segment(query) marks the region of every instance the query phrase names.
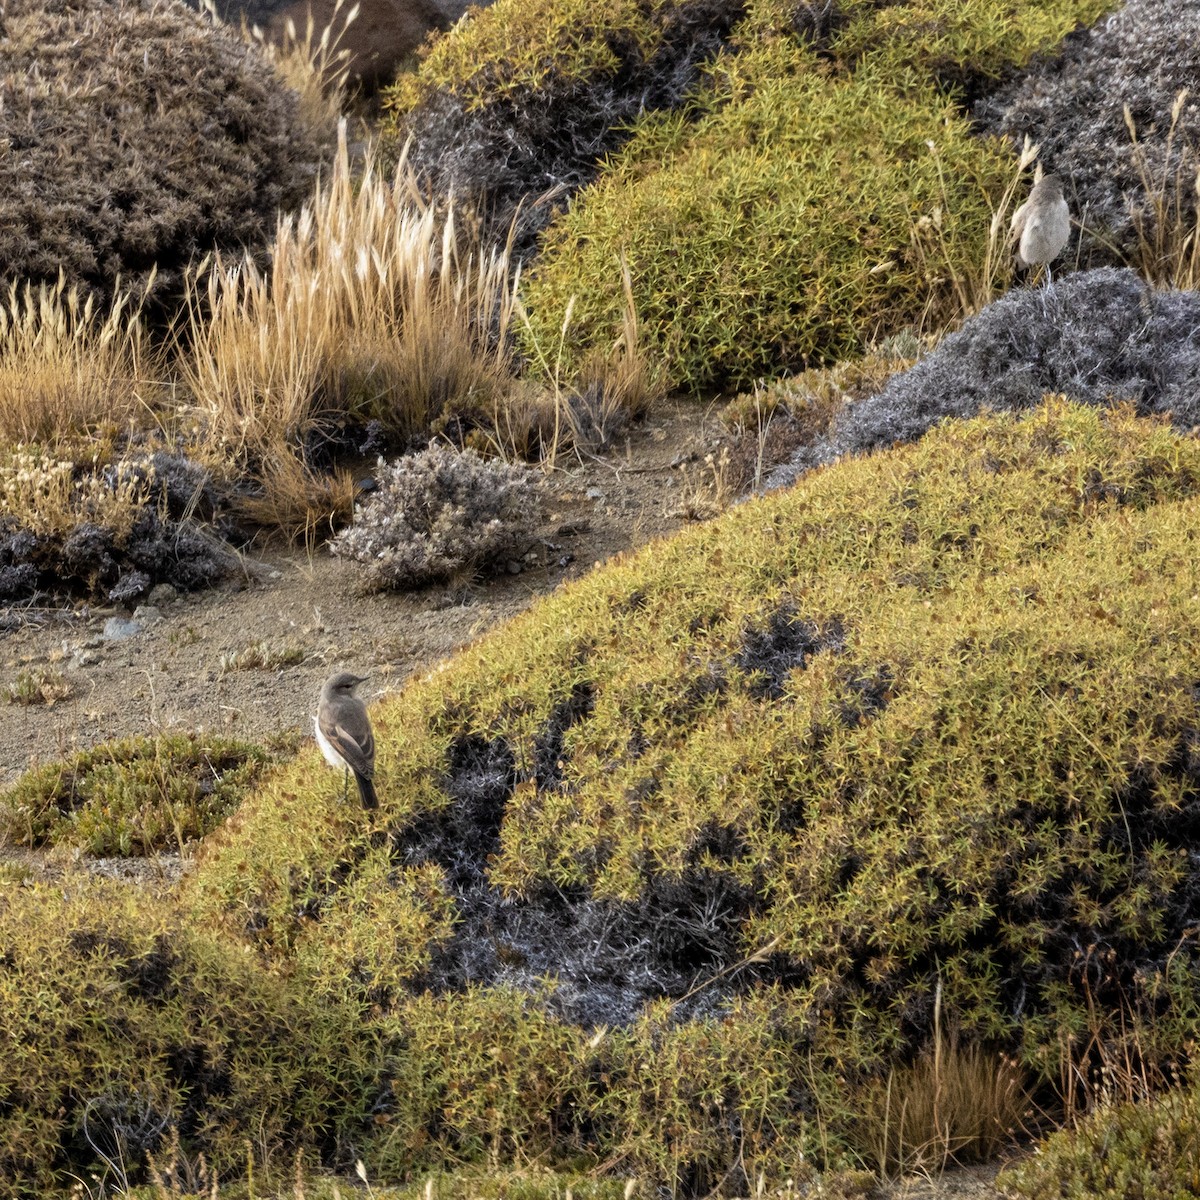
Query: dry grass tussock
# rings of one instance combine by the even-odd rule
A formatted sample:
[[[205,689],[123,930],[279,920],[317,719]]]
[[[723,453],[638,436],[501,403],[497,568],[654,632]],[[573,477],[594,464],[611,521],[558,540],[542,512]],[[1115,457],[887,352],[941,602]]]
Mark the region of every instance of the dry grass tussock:
[[[241,36],[257,45],[276,72],[299,97],[299,109],[302,120],[318,137],[333,138],[346,107],[347,89],[352,54],[341,43],[346,31],[359,15],[360,5],[347,6],[345,0],[337,0],[331,21],[318,31],[310,8],[302,33],[290,17],[285,23],[282,40],[277,43],[270,40],[258,26],[247,26],[243,17]],[[211,1],[206,0],[202,7],[217,20]]]
[[[233,262],[218,257],[192,275],[179,369],[182,380],[202,418],[211,457],[250,468],[269,489],[275,477],[292,483],[294,470],[262,465],[297,457],[344,422],[379,422],[390,439],[402,441],[424,432],[446,409],[490,407],[489,400],[510,385],[508,335],[518,281],[505,247],[487,248],[462,230],[452,205],[442,212],[423,199],[403,159],[389,180],[369,151],[359,176],[352,175],[343,123],[332,172],[300,212],[280,218],[269,268],[261,271],[249,257]]]
[[[1127,104],[1124,109],[1125,122],[1134,147],[1133,160],[1145,197],[1145,207],[1131,205],[1130,211],[1137,242],[1132,266],[1150,283],[1159,287],[1191,290],[1200,285],[1200,171],[1194,146],[1185,154],[1175,154],[1181,114],[1189,94],[1185,88],[1178,93],[1171,110],[1171,120],[1157,170],[1139,139],[1136,125]]]
[[[1039,147],[1027,138],[1018,157],[1017,164],[1002,193],[993,203],[987,238],[981,257],[961,268],[947,265],[962,262],[962,256],[951,253],[954,230],[948,227],[946,216],[951,207],[936,146],[931,141],[928,148],[937,160],[945,202],[913,223],[911,233],[911,248],[914,261],[925,276],[930,302],[919,325],[924,329],[949,329],[976,314],[1007,290],[1013,275],[1012,250],[1009,241],[1011,214],[1024,198],[1027,172],[1037,160]]]
[[[98,309],[92,297],[84,299],[61,278],[55,286],[13,283],[0,303],[0,439],[11,443],[51,443],[106,427],[144,424],[161,400],[161,364],[141,320],[138,300],[126,292],[119,292],[106,312]]]

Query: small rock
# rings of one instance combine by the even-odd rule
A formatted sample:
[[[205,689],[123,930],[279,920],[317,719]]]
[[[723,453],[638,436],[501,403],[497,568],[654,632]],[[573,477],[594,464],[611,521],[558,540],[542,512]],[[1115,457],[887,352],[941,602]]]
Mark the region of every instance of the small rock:
[[[563,555],[557,560],[557,564],[560,568],[564,568],[575,560],[575,555],[569,553]]]
[[[105,623],[103,630],[103,636],[106,641],[122,641],[135,636],[142,631],[142,626],[138,621],[117,617],[111,617]]]
[[[174,586],[168,583],[162,582],[154,586],[150,591],[147,599],[149,605],[157,607],[171,603],[178,598],[178,591]]]
[[[82,649],[95,649],[103,645],[105,638],[99,634],[92,634],[78,644]]]
[[[282,578],[282,572],[274,569],[267,572],[267,577],[272,581]]]
[[[555,532],[555,536],[562,537],[569,537],[588,532],[590,529],[590,521],[583,521],[571,522],[560,525]]]
[[[133,621],[147,625],[162,621],[162,614],[160,609],[152,605],[141,605],[136,608],[133,615]]]
[[[84,650],[80,650],[75,653],[68,664],[70,669],[78,669],[96,664],[99,660],[99,655],[92,651]]]
[[[522,566],[520,562],[513,560],[509,560],[506,565],[506,568],[509,574],[516,575],[522,572]]]
[[[601,501],[605,499],[605,494],[601,489],[594,487],[587,489],[586,496],[589,499],[595,501]]]
[[[537,563],[540,558],[539,552],[535,550],[531,550],[524,555],[524,563]]]

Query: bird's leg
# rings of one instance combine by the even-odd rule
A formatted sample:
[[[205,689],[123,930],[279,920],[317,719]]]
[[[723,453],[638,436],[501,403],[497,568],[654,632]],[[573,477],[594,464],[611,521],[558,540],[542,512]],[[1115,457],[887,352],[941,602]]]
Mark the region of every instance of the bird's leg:
[[[348,801],[348,786],[349,768],[345,766],[344,771],[343,804]]]

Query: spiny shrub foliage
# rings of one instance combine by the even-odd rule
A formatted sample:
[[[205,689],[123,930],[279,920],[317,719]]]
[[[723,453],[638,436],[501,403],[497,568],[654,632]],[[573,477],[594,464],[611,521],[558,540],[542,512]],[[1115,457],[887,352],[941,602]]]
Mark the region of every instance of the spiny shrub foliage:
[[[308,192],[317,162],[317,149],[299,121],[297,101],[259,56],[230,31],[214,27],[182,4],[148,0],[24,0],[8,7],[0,85],[0,279],[54,282],[62,271],[68,280],[110,295],[119,276],[124,287],[138,289],[157,267],[156,289],[164,296],[178,292],[181,272],[193,257],[213,248],[263,245],[279,207],[298,203]]]
[[[613,268],[622,254],[632,273],[636,306],[647,344],[664,357],[674,382],[694,388],[723,384],[748,385],[762,375],[854,352],[867,329],[890,330],[916,320],[938,292],[925,264],[910,253],[915,219],[941,210],[945,231],[936,251],[941,280],[964,272],[981,255],[990,217],[987,197],[999,187],[1007,169],[998,153],[972,136],[953,105],[928,82],[898,93],[885,75],[863,64],[854,75],[828,73],[811,52],[779,39],[730,59],[689,113],[643,122],[633,140],[545,237],[542,257],[524,287],[535,340],[552,347],[569,300],[576,298],[568,342],[573,349],[610,340],[619,320],[621,295]]]
[[[32,770],[0,796],[0,831],[11,841],[33,847],[62,844],[76,845],[95,854],[144,854],[181,846],[208,833],[235,808],[247,788],[260,779],[271,759],[261,748],[225,737],[203,738],[181,734],[108,743]]]
[[[1167,414],[1184,431],[1200,425],[1200,347],[1194,334],[1200,323],[1200,295],[1193,291],[1155,291],[1130,269],[1103,268],[1071,274],[1047,287],[1015,289],[991,304],[914,366],[889,380],[877,394],[851,404],[837,421],[832,433],[801,449],[791,465],[772,474],[770,486],[782,486],[813,465],[845,453],[857,453],[917,439],[942,419],[974,416],[983,409],[1014,410],[1033,408],[1048,394],[1065,394],[1082,403],[1101,405],[1127,400],[1141,414]]]
[[[1129,0],[1112,17],[1066,43],[1058,56],[1037,62],[1030,70],[978,105],[975,113],[985,129],[1012,137],[1018,144],[1027,136],[1041,145],[1040,161],[1067,181],[1072,208],[1084,222],[1084,257],[1098,263],[1136,253],[1139,228],[1181,218],[1189,223],[1194,214],[1200,110],[1194,84],[1200,68],[1200,11],[1186,0]],[[1172,109],[1183,88],[1192,91],[1173,122]],[[1138,133],[1135,146],[1126,120],[1126,109]],[[1157,191],[1165,205],[1159,212],[1152,197]]]
[[[945,0],[883,5],[857,0],[835,5],[797,5],[768,0],[725,6],[658,1],[565,6],[545,0],[501,0],[436,41],[417,74],[398,83],[392,98],[398,138],[414,136],[414,160],[459,194],[490,190],[504,215],[556,184],[569,191],[600,175],[546,235],[541,267],[526,291],[536,342],[553,347],[571,296],[577,297],[572,348],[609,344],[619,329],[623,298],[618,261],[626,255],[649,342],[666,355],[676,384],[748,384],[758,375],[839,355],[870,331],[919,316],[980,261],[1003,169],[995,148],[971,136],[945,86],[960,96],[1059,42],[1072,29],[1105,11],[1105,0],[952,4]],[[924,254],[912,253],[913,225],[924,216],[933,231]],[[666,85],[648,85],[642,63]],[[568,141],[547,132],[550,125],[568,130]]]
[[[1134,1035],[1147,1062],[1176,1054],[1195,1030],[1200,965],[1191,936],[1200,884],[1193,848],[1200,831],[1200,611],[1194,599],[1200,444],[1157,420],[1054,401],[1033,411],[944,424],[918,444],[841,464],[601,571],[556,594],[375,711],[381,824],[369,829],[304,762],[275,776],[209,844],[183,900],[198,922],[222,921],[266,954],[301,964],[325,994],[370,1006],[395,1057],[370,1150],[394,1170],[453,1153],[595,1153],[682,1188],[715,1185],[735,1160],[771,1176],[846,1135],[856,1092],[929,1045],[940,988],[942,1029],[1015,1055],[1036,1078],[1054,1080],[1065,1063]]]
[[[1034,1200],[1125,1200],[1130,1197],[1170,1197],[1174,1200],[1196,1200],[1200,1195],[1200,1095],[1194,1087],[1169,1091],[1153,1101],[1106,1106],[1081,1122],[1077,1128],[1056,1133],[1039,1146],[1034,1157],[1002,1174],[998,1181],[1006,1195]]]
[[[0,889],[0,1087],[0,1196],[37,1198],[65,1192],[73,1181],[96,1178],[115,1186],[109,1167],[119,1163],[131,1184],[144,1177],[145,1155],[159,1149],[173,1128],[192,1166],[201,1153],[218,1173],[244,1165],[250,1130],[261,1146],[286,1147],[302,1135],[308,1148],[331,1144],[335,1120],[361,1115],[365,1097],[356,1089],[365,1077],[348,1016],[329,1003],[314,1005],[304,993],[265,971],[243,952],[182,923],[149,897],[119,885],[69,880],[65,886]]]
[[[536,481],[529,469],[480,458],[473,450],[457,451],[435,443],[424,451],[381,466],[377,479],[378,487],[356,510],[353,525],[339,533],[331,545],[333,552],[366,564],[368,581],[378,588],[414,588],[445,580],[466,569],[491,567],[525,551],[533,541],[540,515],[540,500]]]
[[[628,144],[546,233],[541,260],[525,286],[534,340],[551,345],[570,297],[576,297],[572,346],[610,339],[620,308],[610,265],[623,256],[634,276],[636,305],[651,343],[663,354],[675,382],[690,387],[745,386],[761,375],[843,357],[861,346],[863,337],[945,314],[955,288],[983,261],[991,213],[1008,168],[995,145],[972,135],[946,82],[965,84],[1024,61],[1103,9],[1101,4],[936,5],[848,5],[809,48],[804,37],[763,28],[768,7],[747,19],[739,52],[718,59],[685,112],[642,119]],[[928,228],[917,253],[913,231],[923,223]]]
[[[683,109],[714,58],[771,37],[799,38],[848,63],[883,43],[893,47],[893,62],[905,72],[918,65],[950,84],[998,74],[1004,65],[1022,62],[1104,8],[1103,2],[1072,0],[1033,7],[1021,0],[967,5],[940,0],[883,6],[858,0],[837,4],[763,0],[726,4],[705,0],[611,0],[599,5],[573,0],[500,0],[434,41],[415,75],[402,75],[386,98],[385,136],[397,146],[414,137],[413,161],[430,173],[438,188],[466,195],[486,191],[505,224],[520,203],[556,189],[565,195],[592,179],[604,157],[627,139],[629,129],[648,112]],[[553,209],[521,214],[522,243],[552,215]]]
[[[628,136],[620,131],[648,109],[676,107],[699,76],[699,65],[713,56],[746,6],[714,0],[627,0],[498,0],[492,7],[474,12],[452,34],[435,40],[416,74],[402,75],[386,97],[385,140],[397,148],[411,136],[410,160],[440,191],[469,196],[486,191],[498,227],[506,227],[523,202],[556,189],[564,195],[591,178],[600,159]],[[530,239],[551,215],[544,205],[521,214],[521,247],[529,250]]]
[[[113,452],[112,441],[98,438],[89,451],[77,441],[49,450],[36,445],[0,446],[0,603],[40,595],[78,595],[128,604],[146,595],[156,582],[168,582],[184,591],[203,587],[226,575],[234,556],[212,536],[202,534],[191,518],[194,512],[210,517],[215,496],[207,472],[183,456],[163,451],[125,457]]]

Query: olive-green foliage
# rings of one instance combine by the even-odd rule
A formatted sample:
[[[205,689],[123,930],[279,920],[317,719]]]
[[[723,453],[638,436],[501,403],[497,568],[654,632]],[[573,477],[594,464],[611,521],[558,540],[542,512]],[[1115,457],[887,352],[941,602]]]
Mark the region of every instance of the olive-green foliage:
[[[1200,1196],[1200,1093],[1191,1087],[1170,1090],[1152,1101],[1103,1107],[1083,1120],[1076,1128],[1057,1132],[1042,1142],[1034,1156],[1002,1174],[997,1181],[1005,1195],[1033,1200],[1194,1200]]]
[[[234,810],[248,789],[260,782],[273,756],[262,747],[224,737],[171,734],[106,743],[34,769],[0,795],[0,835],[30,847],[66,844],[82,848],[92,854],[142,855],[174,847],[204,836]]]
[[[362,1119],[365,1041],[350,1012],[314,1003],[305,991],[262,969],[250,955],[182,922],[149,897],[117,884],[71,880],[53,887],[7,887],[0,891],[0,1162],[0,1197],[42,1197],[67,1191],[72,1181],[97,1175],[115,1183],[101,1156],[121,1165],[137,1183],[146,1157],[175,1128],[192,1163],[201,1152],[219,1172],[245,1164],[248,1136],[266,1153],[301,1141],[318,1150],[333,1135],[335,1122]]]
[[[919,443],[814,473],[797,485],[600,570],[555,594],[375,711],[382,829],[369,827],[306,758],[276,775],[210,843],[183,901],[198,922],[226,921],[265,953],[320,974],[325,994],[372,1000],[396,1056],[392,1127],[380,1129],[379,1153],[391,1163],[550,1147],[630,1159],[673,1186],[705,1180],[750,1127],[762,1132],[751,1159],[771,1167],[845,1144],[857,1087],[881,1079],[931,1041],[938,988],[943,1027],[960,1040],[1013,1052],[1035,1080],[1056,1081],[1065,1062],[1131,1035],[1147,1063],[1176,1055],[1197,1029],[1200,970],[1189,936],[1198,881],[1189,853],[1199,821],[1200,645],[1196,542],[1200,504],[1200,443],[1156,421],[1054,401],[1034,411],[942,425]],[[736,979],[738,995],[677,1026],[656,1009],[611,1032],[555,1024],[556,1003],[502,991],[410,1000],[443,955],[455,885],[426,859],[403,865],[417,829],[466,809],[447,792],[452,750],[470,735],[504,744],[515,764],[486,881],[516,907],[589,902],[653,919],[655,891],[674,880],[698,897],[693,919],[703,927],[705,894],[743,895],[729,952],[698,967],[692,987],[716,998]],[[568,932],[544,969],[579,990]],[[453,934],[513,948],[461,906]],[[582,688],[591,699],[566,727],[551,720]],[[555,1086],[504,1081],[505,1063],[523,1079],[538,1061]],[[550,727],[562,738],[548,775],[544,756]],[[372,943],[371,908],[386,914]],[[487,1084],[494,1112],[474,1093]]]
[[[677,0],[568,0],[497,0],[457,28],[453,36],[435,39],[423,60],[420,72],[401,75],[388,97],[387,107],[392,113],[408,111],[436,89],[445,88],[461,98],[469,111],[544,87],[550,81],[583,84],[620,66],[618,48],[648,59],[662,36],[661,24],[654,18],[677,5]]]
[[[388,1192],[388,1200],[564,1200],[568,1195],[578,1200],[626,1200],[626,1179],[618,1177],[590,1175],[581,1169],[554,1171],[536,1162],[524,1167],[506,1169],[495,1167],[436,1171],[420,1177],[407,1186],[394,1188]]]
[[[994,197],[1009,170],[997,146],[974,138],[953,102],[918,77],[901,92],[881,62],[863,62],[852,76],[820,67],[817,57],[788,39],[777,39],[723,62],[692,112],[643,121],[629,144],[545,236],[543,255],[524,286],[534,337],[552,348],[570,297],[576,297],[568,345],[577,348],[612,340],[619,315],[616,263],[622,254],[632,274],[637,311],[647,343],[664,356],[674,382],[694,388],[717,384],[747,385],[764,374],[848,356],[873,332],[894,332],[945,299],[949,280],[964,277],[983,256]],[[911,252],[914,223],[923,217],[939,227],[925,261]]]
[[[1074,28],[1090,25],[1116,6],[1116,0],[1054,0],[1034,5],[1025,0],[1004,0],[988,3],[963,3],[959,0],[910,0],[906,3],[881,5],[868,0],[859,0],[841,6],[849,19],[831,40],[831,52],[846,64],[880,50],[897,69],[916,68],[933,73],[942,83],[977,88],[981,79],[995,80],[1012,68],[1025,67],[1035,56],[1057,46]]]
[[[812,1131],[795,1111],[792,1088],[803,1067],[786,1023],[772,1010],[778,997],[769,992],[736,1005],[728,1017],[678,1023],[668,1002],[653,1006],[629,1028],[586,1030],[546,1014],[542,998],[500,988],[442,996],[418,995],[402,1003],[379,1027],[391,1050],[385,1068],[392,1081],[379,1133],[367,1149],[368,1163],[380,1178],[392,1178],[420,1163],[571,1160],[621,1162],[622,1170],[694,1195],[708,1192],[728,1176],[809,1179],[802,1152],[812,1146]]]
[[[665,355],[674,382],[693,387],[749,384],[755,377],[842,357],[872,335],[922,316],[934,324],[947,318],[967,277],[984,262],[991,214],[1012,165],[994,143],[971,137],[960,107],[988,82],[1058,44],[1067,33],[1112,8],[1111,0],[917,1],[884,5],[864,0],[828,6],[757,0],[734,6],[663,0],[583,5],[552,0],[500,0],[435,41],[416,74],[400,78],[390,97],[392,139],[414,135],[416,160],[460,194],[485,189],[506,215],[554,184],[580,192],[544,235],[540,269],[526,280],[533,338],[553,360],[570,297],[576,297],[568,353],[610,344],[620,325],[622,253],[632,271],[636,303],[649,343]],[[548,112],[571,136],[542,127]],[[521,228],[540,219],[522,209]],[[914,227],[920,228],[921,254],[913,251]]]
[[[184,5],[144,0],[27,0],[8,7],[0,72],[0,244],[0,281],[38,280],[53,283],[62,271],[68,282],[111,295],[119,276],[124,287],[141,287],[157,265],[156,293],[178,296],[181,273],[192,257],[211,249],[264,245],[278,208],[298,203],[307,194],[319,159],[315,143],[301,122],[297,100],[260,55],[231,31],[214,26]]]
[[[555,209],[543,202],[549,193],[557,203],[594,174],[599,160],[626,139],[626,130],[644,111],[676,107],[728,36],[745,5],[721,0],[603,0],[598,5],[574,0],[498,0],[493,6],[475,10],[447,36],[434,41],[418,71],[401,77],[385,100],[383,144],[396,150],[407,143],[408,160],[439,190],[472,199],[485,192],[493,226],[503,239],[513,221],[516,251],[526,253]]]

